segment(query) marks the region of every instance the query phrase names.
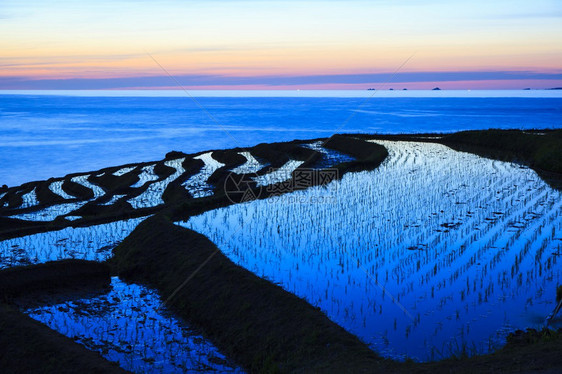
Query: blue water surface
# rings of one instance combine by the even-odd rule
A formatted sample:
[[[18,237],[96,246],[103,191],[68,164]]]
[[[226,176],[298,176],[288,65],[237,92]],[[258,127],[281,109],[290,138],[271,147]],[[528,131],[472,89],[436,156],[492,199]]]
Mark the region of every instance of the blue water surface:
[[[376,95],[370,98],[360,97],[198,97],[197,102],[189,97],[76,96],[26,94],[0,94],[0,184],[14,186],[22,183],[128,163],[162,159],[167,152],[174,150],[191,153],[203,150],[251,146],[259,143],[321,137],[344,132],[412,133],[417,132],[448,132],[470,129],[501,128],[562,128],[562,98],[542,97],[447,97],[380,97]]]

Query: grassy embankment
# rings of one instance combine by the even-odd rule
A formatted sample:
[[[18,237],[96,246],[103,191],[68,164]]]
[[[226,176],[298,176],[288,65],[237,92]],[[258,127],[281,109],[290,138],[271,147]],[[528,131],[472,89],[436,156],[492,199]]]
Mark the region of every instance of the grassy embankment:
[[[90,350],[39,322],[9,306],[0,303],[0,372],[5,373],[119,373],[126,373],[117,364],[107,361],[96,352]]]
[[[0,271],[0,294],[4,300],[34,291],[78,288],[82,287],[95,288],[106,286],[110,284],[110,268],[107,264],[91,261],[70,259],[70,260],[55,261],[34,265],[17,267],[5,269]]]

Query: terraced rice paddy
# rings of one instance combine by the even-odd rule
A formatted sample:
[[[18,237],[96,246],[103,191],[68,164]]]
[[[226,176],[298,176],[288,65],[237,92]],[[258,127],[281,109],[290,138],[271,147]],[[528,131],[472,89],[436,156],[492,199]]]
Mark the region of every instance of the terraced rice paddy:
[[[24,310],[30,316],[91,349],[99,352],[107,359],[119,363],[124,369],[137,373],[172,373],[201,372],[240,373],[241,370],[232,365],[215,347],[195,331],[168,312],[155,292],[142,286],[134,284],[126,284],[114,276],[111,283],[111,289],[108,293],[87,298],[35,306]]]
[[[245,151],[237,153],[246,158],[246,162],[243,164],[231,170],[231,172],[238,174],[251,174],[256,173],[267,165],[259,162],[250,152]]]
[[[81,259],[99,261],[104,261],[111,256],[113,248],[132,232],[137,225],[147,217],[117,221],[110,223],[77,228],[69,227],[59,230],[23,236],[7,240],[0,241],[0,269],[14,266],[34,264],[66,259]]]
[[[47,222],[55,220],[58,216],[64,216],[80,208],[89,201],[82,201],[80,202],[75,202],[52,205],[38,211],[31,212],[12,215],[8,217],[29,221],[40,221]]]
[[[104,189],[96,179],[106,174],[100,171],[53,181],[48,184],[49,192],[67,201],[53,201],[52,197],[38,194],[38,186],[46,182],[37,182],[29,187],[16,187],[0,195],[0,215],[26,221],[49,222],[61,217],[67,216],[69,220],[74,220],[81,215],[72,213],[89,203],[105,206],[112,205],[123,199],[128,202],[132,211],[145,208],[156,208],[165,205],[162,196],[171,183],[180,178],[184,180],[182,184],[192,198],[208,197],[214,194],[215,186],[208,181],[212,174],[226,165],[214,159],[210,151],[190,158],[186,156],[181,158],[161,161],[162,165],[173,170],[168,176],[158,175],[155,170],[157,163],[142,166],[128,166],[119,168],[109,174],[120,179],[132,173],[136,173],[137,180],[129,186],[129,191],[124,194]],[[253,177],[258,186],[265,186],[289,180],[294,170],[306,162],[301,160],[290,160],[279,168],[269,170],[262,175]],[[313,168],[328,168],[340,163],[353,160],[351,157],[323,147],[321,141],[309,144],[302,144],[302,147],[312,148],[322,156]],[[239,174],[254,174],[269,165],[271,160],[258,160],[248,151],[238,153],[246,158],[246,162],[230,169],[231,172]],[[74,195],[64,183],[68,181],[79,185],[87,191],[91,191],[91,198],[85,199]],[[186,171],[183,163],[192,159],[203,161],[203,166],[195,173]]]
[[[212,152],[208,152],[195,157],[193,158],[204,161],[204,165],[200,171],[182,184],[194,198],[204,197],[213,195],[213,187],[206,182],[209,177],[218,169],[226,165],[219,162],[212,157]]]
[[[169,184],[183,174],[185,170],[182,165],[185,159],[181,157],[181,159],[166,161],[163,163],[167,166],[175,169],[175,172],[164,180],[151,183],[146,190],[139,195],[133,198],[128,200],[129,204],[135,209],[153,207],[164,204],[162,197],[165,190]]]
[[[22,204],[21,207],[22,209],[32,207],[39,204],[36,193],[36,189],[34,187],[30,192],[26,193],[21,196],[22,200]]]
[[[104,203],[99,204],[101,205],[113,205],[118,201],[123,198],[127,196],[125,195],[113,195],[110,200]]]
[[[65,199],[72,199],[75,197],[68,194],[63,190],[62,185],[65,182],[61,180],[53,182],[49,185],[49,189],[54,193],[59,196]]]
[[[290,160],[280,167],[280,168],[272,170],[267,174],[255,177],[254,179],[258,186],[265,186],[274,184],[284,182],[288,180],[292,177],[292,173],[300,166],[304,163],[304,161],[294,160]]]
[[[340,163],[346,162],[353,161],[353,157],[350,156],[343,153],[338,152],[334,150],[323,147],[324,141],[317,141],[309,144],[305,144],[305,146],[318,152],[322,154],[321,159],[313,167],[320,168],[329,168]]]
[[[71,178],[71,181],[79,184],[87,188],[88,189],[92,190],[92,191],[94,195],[94,199],[102,196],[105,194],[104,190],[100,187],[92,183],[88,180],[89,176],[90,175],[83,175]]]
[[[308,197],[325,193],[322,188],[312,188],[286,195],[292,199],[269,199],[239,204],[207,212],[179,224],[207,235],[233,261],[297,294],[323,310],[333,320],[369,343],[376,351],[393,358],[436,359],[464,351],[468,353],[485,352],[503,343],[507,332],[517,328],[541,327],[554,306],[555,287],[562,282],[562,273],[558,262],[562,247],[562,196],[547,185],[531,170],[515,164],[489,160],[471,154],[458,152],[437,144],[379,141],[390,151],[387,160],[375,171],[347,174],[340,180],[332,183],[330,191],[336,190],[336,198],[329,204],[316,204]]]
[[[134,167],[124,167],[113,173],[112,174],[112,175],[117,176],[121,176],[126,174],[130,172],[136,168]]]
[[[379,141],[390,151],[387,160],[375,171],[345,174],[342,179],[323,186],[210,211],[179,224],[207,235],[235,262],[276,283],[322,309],[334,321],[370,344],[377,352],[392,358],[436,359],[465,351],[469,353],[486,352],[504,342],[506,333],[518,328],[540,327],[554,307],[554,289],[562,280],[558,262],[562,247],[562,199],[559,192],[550,188],[530,169],[459,152],[437,144]],[[184,323],[161,310],[157,295],[148,289],[113,279],[110,294],[77,301],[66,301],[47,306],[38,306],[29,311],[34,317],[135,372],[197,370],[235,371],[209,342],[190,332]],[[89,204],[101,207],[119,204],[130,210],[164,206],[163,194],[174,181],[184,181],[182,185],[194,199],[212,195],[215,187],[207,181],[215,171],[226,166],[234,173],[256,173],[274,160],[258,160],[249,152],[239,152],[247,161],[239,165],[224,165],[207,152],[194,157],[204,163],[196,173],[183,169],[188,156],[160,162],[173,170],[162,176],[154,164],[111,169],[112,178],[129,178],[133,184],[119,193],[102,187],[91,175],[100,176],[102,171],[69,178],[92,192],[90,200],[73,196],[61,178],[44,186],[39,183],[9,190],[1,195],[4,217],[47,223],[63,216],[68,222],[84,218],[75,211]],[[114,249],[145,217],[83,227],[67,228],[0,241],[0,268],[71,258],[105,261]],[[260,187],[286,181],[304,161],[291,159],[280,168],[253,178]],[[322,147],[321,141],[302,145],[322,153],[314,168],[327,168],[354,158]],[[61,200],[44,200],[46,188]],[[139,180],[127,176],[135,172]]]
[[[210,342],[191,330],[184,322],[160,308],[162,304],[155,292],[139,285],[127,285],[115,277],[112,281],[112,289],[108,294],[92,296],[73,301],[61,300],[45,305],[37,305],[26,311],[31,316],[93,350],[101,352],[103,356],[134,372],[196,372],[200,371],[241,372],[224,358]],[[42,195],[37,193],[43,182],[12,189],[0,196],[4,200],[2,215],[8,218],[47,224],[62,218],[69,222],[84,219],[76,211],[88,204],[99,206],[111,206],[126,200],[132,209],[152,208],[164,205],[163,195],[170,184],[179,178],[186,179],[182,184],[194,199],[214,194],[214,186],[208,182],[209,177],[224,164],[214,159],[210,151],[192,158],[202,160],[204,165],[198,172],[188,176],[183,164],[188,157],[162,161],[163,165],[174,170],[168,177],[155,173],[156,164],[122,167],[106,173],[120,179],[131,173],[137,173],[137,180],[130,178],[129,193],[116,193],[101,186],[96,178],[105,176],[105,170],[53,181],[46,186],[50,192]],[[0,269],[67,259],[80,259],[104,261],[111,257],[113,248],[133,231],[144,217],[82,227],[69,227],[0,241]],[[261,176],[264,185],[291,178],[291,172],[304,161],[292,160],[284,167]],[[255,173],[268,165],[268,160],[259,161],[249,152],[241,152],[247,161],[230,170],[237,173]],[[68,189],[68,181],[78,184],[91,192],[91,198],[85,199],[75,196]],[[59,200],[48,200],[51,192]]]
[[[145,184],[159,179],[159,177],[155,174],[154,169],[155,165],[153,164],[142,167],[141,172],[138,176],[139,178],[138,182],[137,182],[131,186],[135,188],[136,188],[144,186]]]

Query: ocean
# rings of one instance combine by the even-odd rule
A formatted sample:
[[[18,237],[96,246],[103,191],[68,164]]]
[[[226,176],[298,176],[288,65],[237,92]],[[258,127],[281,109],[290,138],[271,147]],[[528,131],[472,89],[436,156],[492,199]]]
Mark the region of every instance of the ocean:
[[[205,150],[252,146],[258,143],[327,137],[335,133],[401,133],[452,132],[461,130],[495,128],[507,129],[562,128],[562,91],[525,91],[239,91],[75,91],[54,91],[0,92],[0,184],[15,186],[26,182],[58,177],[71,173],[95,170],[109,166],[162,159],[171,150],[191,153]]]

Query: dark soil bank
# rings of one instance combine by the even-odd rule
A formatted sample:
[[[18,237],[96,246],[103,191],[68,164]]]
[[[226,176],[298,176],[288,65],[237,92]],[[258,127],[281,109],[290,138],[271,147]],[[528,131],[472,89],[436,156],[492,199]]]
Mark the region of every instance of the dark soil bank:
[[[84,287],[94,288],[109,285],[110,281],[110,269],[108,265],[92,261],[80,260],[66,260],[56,261],[22,267],[16,267],[3,270],[0,271],[0,293],[4,298],[8,298],[39,290],[47,290],[51,291],[62,288],[69,289]]]
[[[325,147],[353,156],[356,160],[344,163],[338,165],[340,176],[347,172],[354,171],[371,170],[379,166],[382,162],[388,156],[388,152],[385,147],[375,143],[366,142],[360,139],[335,134],[325,142]]]

